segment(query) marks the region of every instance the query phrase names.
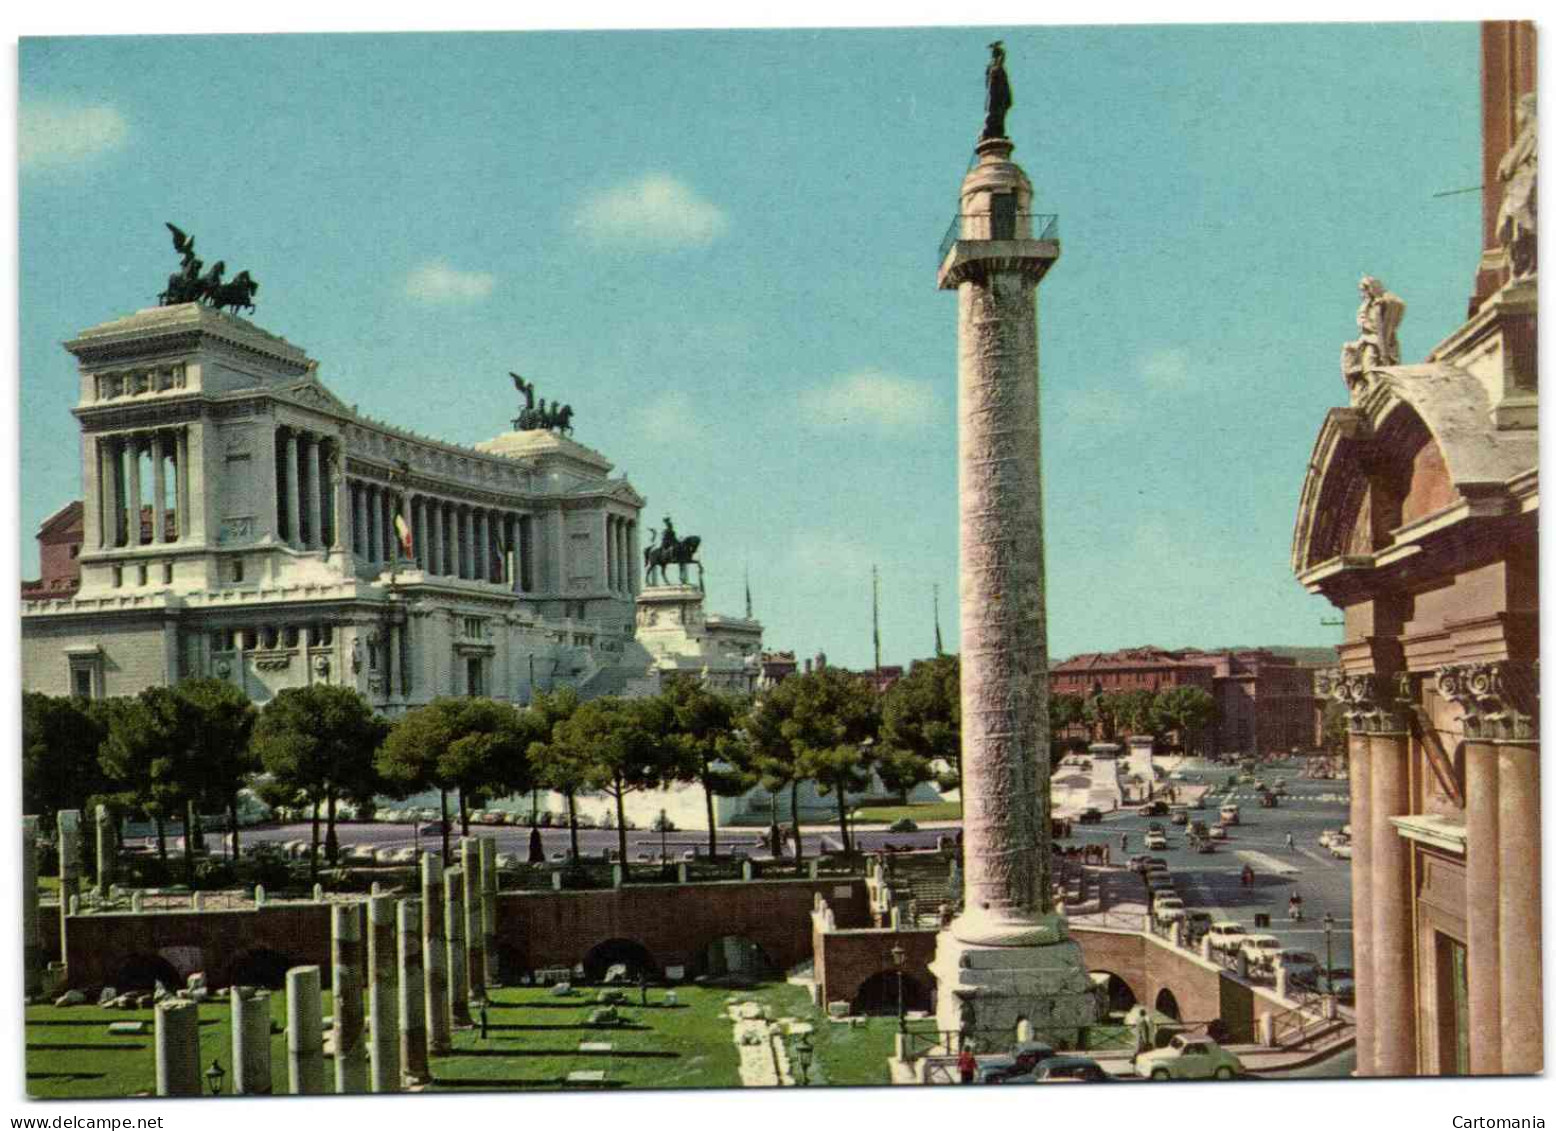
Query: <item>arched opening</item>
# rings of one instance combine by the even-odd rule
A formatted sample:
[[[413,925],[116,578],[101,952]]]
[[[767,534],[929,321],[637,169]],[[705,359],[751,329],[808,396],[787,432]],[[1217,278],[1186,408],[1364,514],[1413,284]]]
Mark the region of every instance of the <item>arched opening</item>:
[[[496,947],[495,958],[498,982],[505,985],[516,985],[529,970],[520,950],[513,946],[499,941]]]
[[[750,983],[775,979],[779,972],[775,965],[759,944],[745,936],[727,935],[712,940],[699,952],[700,972],[711,980]]]
[[[1138,1004],[1138,997],[1126,981],[1117,974],[1106,971],[1092,971],[1091,976],[1094,982],[1101,987],[1105,996],[1107,1013],[1112,1014],[1124,1014]]]
[[[1155,1004],[1155,1011],[1173,1020],[1181,1020],[1181,1013],[1177,1000],[1170,989],[1164,988],[1158,992]]]
[[[121,993],[153,990],[158,982],[169,991],[180,989],[184,983],[171,963],[157,955],[139,954],[129,957],[119,968],[110,984]]]
[[[271,989],[284,988],[287,971],[299,963],[291,957],[269,948],[252,948],[242,953],[228,965],[225,980],[226,985],[243,985]]]
[[[629,982],[636,982],[640,974],[656,980],[659,976],[659,967],[646,947],[636,941],[624,939],[610,939],[595,946],[588,951],[582,961],[586,981],[595,982],[603,981],[611,967],[620,965],[626,967],[626,977]]]
[[[861,983],[852,1000],[851,1008],[854,1013],[893,1016],[898,1013],[899,972],[893,968],[872,975]],[[934,979],[903,972],[901,976],[902,1008],[904,1012],[920,1011],[931,1012],[934,1008]]]

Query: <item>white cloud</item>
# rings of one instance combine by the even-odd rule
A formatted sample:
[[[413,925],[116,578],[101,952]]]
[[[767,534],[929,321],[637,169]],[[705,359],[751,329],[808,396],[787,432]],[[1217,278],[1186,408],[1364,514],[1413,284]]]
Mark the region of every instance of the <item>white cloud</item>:
[[[573,223],[582,238],[597,246],[623,246],[662,251],[681,246],[706,246],[727,232],[730,223],[723,209],[698,194],[693,188],[667,173],[650,173],[630,182],[592,194],[581,204]]]
[[[1140,373],[1146,385],[1159,389],[1185,389],[1194,381],[1188,354],[1185,350],[1169,348],[1155,351],[1144,358],[1140,366]]]
[[[645,438],[664,443],[689,441],[698,433],[695,404],[690,396],[681,391],[664,391],[649,399],[635,411],[637,429]]]
[[[812,423],[822,428],[847,429],[863,424],[881,433],[900,434],[921,430],[932,420],[940,405],[931,384],[872,368],[841,375],[828,384],[809,389],[800,394],[799,407]]]
[[[42,169],[78,163],[122,146],[129,132],[127,122],[114,107],[103,105],[85,105],[48,101],[20,105],[18,116],[18,152],[20,168]]]
[[[460,271],[445,263],[433,262],[418,267],[411,272],[406,281],[405,292],[411,298],[427,302],[443,303],[476,301],[486,298],[492,291],[496,282],[495,276],[486,272]]]

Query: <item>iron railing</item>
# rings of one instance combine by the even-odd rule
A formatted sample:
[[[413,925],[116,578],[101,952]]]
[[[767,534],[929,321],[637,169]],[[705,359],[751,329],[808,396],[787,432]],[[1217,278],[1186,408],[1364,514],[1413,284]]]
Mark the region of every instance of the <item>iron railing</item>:
[[[960,240],[990,240],[994,238],[993,232],[994,218],[992,213],[958,214],[953,215],[940,245],[937,265],[943,263],[954,243]],[[1010,238],[1056,241],[1058,237],[1058,214],[1021,212],[1014,214],[1015,232]]]

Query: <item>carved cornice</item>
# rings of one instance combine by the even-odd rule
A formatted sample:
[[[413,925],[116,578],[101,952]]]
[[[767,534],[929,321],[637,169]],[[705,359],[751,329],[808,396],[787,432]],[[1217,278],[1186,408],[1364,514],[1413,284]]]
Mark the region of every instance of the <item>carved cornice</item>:
[[[1503,660],[1446,665],[1437,669],[1437,686],[1440,694],[1461,708],[1463,733],[1466,739],[1537,742],[1539,738],[1539,694],[1538,661]]]
[[[1408,693],[1402,698],[1398,684],[1391,686],[1386,676],[1370,673],[1345,673],[1337,669],[1328,669],[1315,673],[1315,688],[1319,697],[1340,703],[1350,734],[1398,734],[1408,729],[1405,712],[1408,707]]]

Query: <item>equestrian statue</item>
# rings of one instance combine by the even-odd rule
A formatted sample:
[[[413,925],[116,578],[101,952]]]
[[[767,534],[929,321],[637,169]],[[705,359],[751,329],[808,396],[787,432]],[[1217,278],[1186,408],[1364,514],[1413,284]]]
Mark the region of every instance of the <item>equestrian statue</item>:
[[[649,530],[649,544],[644,550],[645,575],[644,580],[645,585],[653,585],[654,572],[658,571],[660,584],[668,584],[667,567],[673,564],[679,568],[680,585],[687,585],[687,565],[697,566],[697,589],[703,589],[703,565],[696,557],[700,543],[700,536],[689,536],[683,539],[677,537],[670,516],[665,516],[664,521],[664,532],[655,545],[655,530]]]

